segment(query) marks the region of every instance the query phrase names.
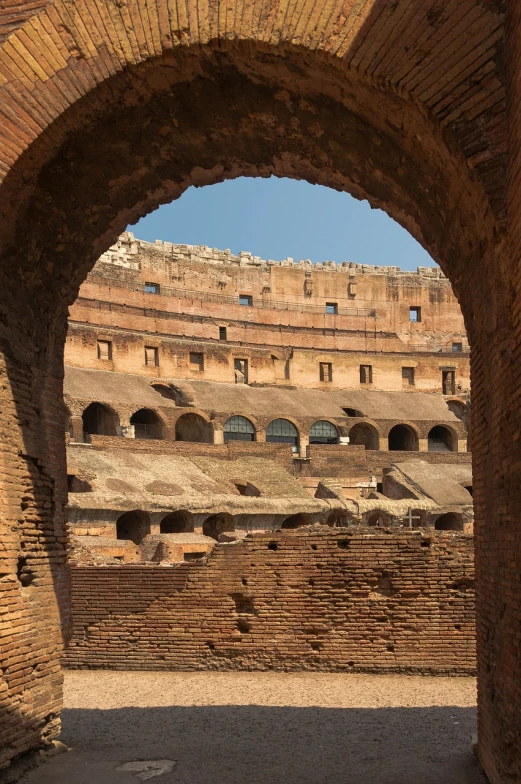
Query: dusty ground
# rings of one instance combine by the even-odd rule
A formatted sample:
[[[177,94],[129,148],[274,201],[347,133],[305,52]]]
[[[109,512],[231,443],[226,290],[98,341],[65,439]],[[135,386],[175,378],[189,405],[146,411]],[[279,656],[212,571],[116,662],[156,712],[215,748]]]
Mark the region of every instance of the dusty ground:
[[[62,740],[73,749],[26,775],[23,784],[135,784],[145,780],[166,784],[481,784],[486,781],[479,773],[471,753],[471,737],[475,732],[475,681],[470,678],[447,678],[300,673],[196,673],[75,671],[66,673]],[[171,760],[158,766],[172,770],[150,778],[146,772],[116,770],[122,764],[141,760]]]

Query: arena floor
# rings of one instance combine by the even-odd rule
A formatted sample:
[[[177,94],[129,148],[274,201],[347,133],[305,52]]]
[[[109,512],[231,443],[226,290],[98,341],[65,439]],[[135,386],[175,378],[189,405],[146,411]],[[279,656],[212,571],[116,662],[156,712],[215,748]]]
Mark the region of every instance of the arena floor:
[[[403,784],[484,784],[485,778],[479,773],[470,748],[475,731],[475,680],[471,678],[380,676],[345,674],[240,672],[213,673],[70,671],[65,674],[65,704],[62,741],[72,749],[25,775],[24,784],[127,784],[150,780],[162,784]]]

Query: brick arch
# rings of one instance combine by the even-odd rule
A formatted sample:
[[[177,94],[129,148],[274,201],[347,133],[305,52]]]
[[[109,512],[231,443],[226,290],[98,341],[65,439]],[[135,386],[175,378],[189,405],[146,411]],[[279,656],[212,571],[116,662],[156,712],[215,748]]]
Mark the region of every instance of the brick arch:
[[[441,20],[424,14],[411,36],[410,12],[418,17],[418,3],[346,2],[333,7],[323,0],[290,9],[285,1],[254,5],[249,0],[187,6],[172,0],[162,15],[154,3],[110,4],[104,0],[77,5],[43,1],[23,4],[13,23],[0,18],[0,182],[0,330],[4,341],[7,383],[2,398],[7,427],[4,477],[21,477],[11,487],[6,516],[11,531],[19,524],[20,497],[31,486],[42,508],[42,524],[57,535],[51,568],[41,557],[36,567],[45,585],[51,575],[62,604],[64,628],[67,634],[66,577],[57,554],[65,541],[63,507],[66,501],[62,423],[56,420],[56,402],[62,394],[62,346],[66,324],[66,307],[95,258],[108,248],[126,224],[194,184],[207,184],[242,174],[291,176],[346,190],[386,210],[424,244],[451,279],[460,296],[473,348],[473,395],[478,413],[472,434],[476,463],[476,518],[479,529],[478,606],[487,643],[480,642],[481,701],[480,754],[493,781],[519,778],[521,767],[509,750],[519,746],[521,691],[502,699],[502,676],[515,668],[502,646],[520,605],[516,574],[512,574],[511,544],[518,519],[515,500],[520,471],[504,469],[512,451],[495,436],[502,423],[518,417],[517,380],[511,366],[520,359],[520,329],[511,316],[520,281],[511,274],[515,265],[504,249],[506,138],[501,5],[492,2],[452,3]],[[38,701],[52,707],[41,731],[38,716],[22,712],[29,733],[57,734],[56,698],[61,683],[56,673],[38,682]],[[59,627],[58,607],[50,600],[40,618],[18,597],[12,606],[42,639]],[[509,253],[519,259],[518,225],[521,213],[514,203],[509,215],[514,222]],[[514,163],[519,129],[513,121],[510,131]],[[496,536],[487,550],[487,527]],[[25,751],[23,744],[11,750],[14,755]]]

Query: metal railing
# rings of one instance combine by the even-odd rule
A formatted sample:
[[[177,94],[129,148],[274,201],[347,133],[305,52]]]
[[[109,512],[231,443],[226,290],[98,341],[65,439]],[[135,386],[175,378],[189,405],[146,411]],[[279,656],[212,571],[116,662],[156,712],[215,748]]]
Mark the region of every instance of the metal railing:
[[[134,430],[134,437],[137,439],[154,439],[159,440],[163,438],[162,429],[159,425],[144,424],[133,424]]]
[[[252,297],[252,305],[241,305],[239,295],[233,296],[170,287],[161,285],[158,293],[147,292],[145,284],[137,283],[131,283],[115,280],[102,275],[90,274],[89,279],[95,282],[98,280],[110,285],[150,294],[150,296],[163,295],[176,298],[202,302],[212,302],[247,308],[260,308],[294,312],[311,313],[327,316],[340,316],[377,318],[376,309],[358,308],[338,308],[337,312],[333,314],[325,312],[325,306],[311,305],[287,301],[278,301]]]

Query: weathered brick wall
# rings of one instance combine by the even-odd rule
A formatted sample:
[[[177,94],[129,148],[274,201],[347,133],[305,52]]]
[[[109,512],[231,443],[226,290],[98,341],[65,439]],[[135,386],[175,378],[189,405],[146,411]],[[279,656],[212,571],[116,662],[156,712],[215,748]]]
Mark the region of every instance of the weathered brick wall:
[[[290,446],[285,444],[252,442],[230,442],[226,444],[211,445],[203,443],[165,440],[131,439],[117,437],[92,435],[91,440],[94,448],[107,449],[122,449],[134,452],[165,453],[189,457],[196,456],[206,456],[219,457],[223,459],[232,459],[240,457],[258,457],[275,460],[291,471],[292,470],[293,454]]]
[[[73,635],[65,660],[67,667],[131,669],[301,669],[392,672],[472,673],[475,667],[474,634],[473,544],[470,536],[446,534],[333,532],[323,530],[257,535],[238,544],[217,546],[207,561],[166,567],[137,565],[94,567],[74,566],[72,572]]]
[[[402,462],[419,459],[434,464],[470,464],[472,460],[472,453],[430,452],[393,452],[370,450],[354,447],[347,447],[339,445],[309,445],[309,451],[310,461],[295,461],[295,473],[302,476],[317,476],[326,475],[330,477],[339,476],[365,476],[370,474],[381,476],[382,470],[394,462]]]

